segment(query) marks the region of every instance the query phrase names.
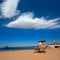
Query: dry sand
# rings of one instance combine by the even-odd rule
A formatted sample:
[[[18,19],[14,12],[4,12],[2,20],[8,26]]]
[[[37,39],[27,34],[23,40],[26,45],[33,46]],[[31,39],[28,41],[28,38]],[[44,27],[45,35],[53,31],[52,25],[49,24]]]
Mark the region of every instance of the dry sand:
[[[10,51],[0,52],[0,60],[60,60],[60,48],[54,49],[56,48],[52,49],[46,49],[46,53],[35,53],[34,50],[22,50],[14,51]]]

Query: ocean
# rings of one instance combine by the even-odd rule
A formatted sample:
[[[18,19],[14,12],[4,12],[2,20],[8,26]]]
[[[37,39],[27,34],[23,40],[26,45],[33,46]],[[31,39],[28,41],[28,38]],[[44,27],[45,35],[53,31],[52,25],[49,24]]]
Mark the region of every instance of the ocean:
[[[33,47],[17,47],[19,48],[15,47],[10,47],[8,48],[0,48],[0,51],[6,51],[17,50],[31,50],[35,48]]]

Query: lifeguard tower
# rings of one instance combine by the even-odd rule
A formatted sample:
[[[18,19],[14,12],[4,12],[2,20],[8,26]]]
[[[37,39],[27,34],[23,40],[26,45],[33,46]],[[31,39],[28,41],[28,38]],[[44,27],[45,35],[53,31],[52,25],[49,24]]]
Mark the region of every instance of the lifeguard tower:
[[[45,41],[46,40],[40,40],[42,41],[37,41],[39,42],[39,46],[37,47],[35,47],[35,52],[46,52],[44,51],[46,46]]]

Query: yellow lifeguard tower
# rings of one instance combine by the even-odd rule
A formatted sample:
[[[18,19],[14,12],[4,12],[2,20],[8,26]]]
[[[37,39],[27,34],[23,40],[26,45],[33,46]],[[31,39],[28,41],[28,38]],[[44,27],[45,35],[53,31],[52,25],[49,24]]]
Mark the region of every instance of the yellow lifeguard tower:
[[[37,47],[35,47],[35,52],[44,52],[46,46],[45,41],[46,40],[40,40],[42,41],[37,41],[39,42],[39,46]]]

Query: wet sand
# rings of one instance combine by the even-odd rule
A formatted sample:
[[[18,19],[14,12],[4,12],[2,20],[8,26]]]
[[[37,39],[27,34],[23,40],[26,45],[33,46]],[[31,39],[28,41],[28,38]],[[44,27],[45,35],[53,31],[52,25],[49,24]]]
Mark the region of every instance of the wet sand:
[[[34,50],[22,50],[10,51],[6,51],[0,52],[0,60],[60,60],[60,48],[55,48],[51,49],[46,49],[46,53],[35,53]]]

